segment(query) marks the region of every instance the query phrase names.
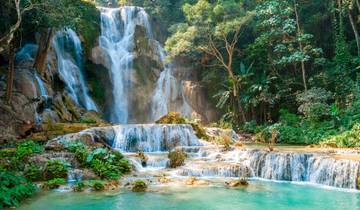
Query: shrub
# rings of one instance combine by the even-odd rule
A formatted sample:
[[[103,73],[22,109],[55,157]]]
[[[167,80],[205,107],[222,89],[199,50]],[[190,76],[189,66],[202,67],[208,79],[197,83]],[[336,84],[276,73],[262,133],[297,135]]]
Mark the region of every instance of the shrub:
[[[37,165],[33,163],[30,163],[25,166],[24,175],[28,180],[33,181],[41,181],[42,179],[42,168]]]
[[[56,178],[66,178],[68,174],[68,170],[69,164],[63,161],[59,160],[49,160],[46,165],[44,171],[44,179],[47,180],[53,179]]]
[[[182,117],[181,118],[181,114],[176,112],[169,112],[168,114],[162,117],[158,120],[157,119],[156,124],[186,124],[186,119]]]
[[[90,187],[95,191],[103,191],[105,189],[104,182],[100,180],[89,180],[86,185]]]
[[[0,172],[0,209],[7,207],[15,206],[19,205],[21,201],[31,196],[36,190],[35,186],[30,182],[25,179],[24,177],[18,176],[15,174],[11,172]]]
[[[297,101],[300,105],[298,109],[300,113],[304,114],[305,117],[313,121],[319,121],[328,118],[330,115],[330,105],[326,103],[332,96],[331,92],[321,88],[313,88],[303,93],[298,94],[296,99]]]
[[[360,123],[354,125],[352,129],[348,131],[346,131],[342,133],[331,137],[321,142],[321,145],[328,146],[344,148],[349,147],[360,147]]]
[[[85,186],[85,184],[84,183],[80,181],[81,182],[77,182],[72,188],[74,192],[82,192],[84,190]]]
[[[60,187],[62,185],[66,184],[66,180],[63,178],[57,178],[49,180],[42,185],[42,188],[45,189],[56,189]]]
[[[171,168],[175,168],[183,165],[185,161],[186,157],[187,159],[187,154],[181,150],[179,149],[177,149],[177,150],[169,152],[168,156],[169,160],[169,167]]]
[[[133,182],[132,191],[135,192],[145,192],[147,189],[147,184],[142,180],[135,180],[137,181]]]
[[[30,140],[28,141],[26,141],[19,144],[16,149],[16,154],[15,154],[17,158],[21,160],[25,158],[30,156],[35,153],[40,153],[43,151],[43,147],[36,143]]]
[[[98,121],[94,118],[88,116],[84,116],[80,119],[80,123],[89,124],[96,124],[97,122]]]

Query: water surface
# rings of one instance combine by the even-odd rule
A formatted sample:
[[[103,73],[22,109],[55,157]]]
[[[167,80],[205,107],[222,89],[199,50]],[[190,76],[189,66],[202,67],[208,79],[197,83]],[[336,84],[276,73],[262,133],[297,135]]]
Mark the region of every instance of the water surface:
[[[248,187],[236,189],[229,189],[221,187],[210,187],[198,188],[182,187],[160,188],[158,192],[139,193],[123,192],[117,194],[97,193],[76,193],[50,192],[45,195],[39,196],[28,203],[23,205],[20,209],[25,210],[37,210],[41,209],[54,210],[121,210],[125,209],[134,210],[182,210],[186,209],[207,210],[226,210],[235,209],[268,210],[309,209],[313,210],[322,209],[331,210],[329,209],[350,210],[360,209],[360,193],[320,188],[307,185],[299,185],[287,183],[283,183],[252,181]]]

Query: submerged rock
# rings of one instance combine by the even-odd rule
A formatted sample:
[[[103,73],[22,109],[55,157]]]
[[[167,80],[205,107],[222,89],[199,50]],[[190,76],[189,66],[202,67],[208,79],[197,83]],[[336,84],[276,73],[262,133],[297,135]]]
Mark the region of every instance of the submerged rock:
[[[248,183],[245,177],[240,177],[240,179],[231,181],[229,182],[225,182],[226,185],[230,187],[231,187],[247,186],[248,184]]]

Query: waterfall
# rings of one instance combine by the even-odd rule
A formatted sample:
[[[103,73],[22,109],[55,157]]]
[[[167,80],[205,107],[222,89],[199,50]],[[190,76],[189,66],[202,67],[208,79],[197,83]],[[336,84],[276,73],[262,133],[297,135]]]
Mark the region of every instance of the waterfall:
[[[126,7],[116,8],[100,8],[101,14],[101,34],[99,41],[100,46],[106,53],[110,61],[110,68],[113,90],[112,89],[113,100],[111,110],[112,115],[110,117],[110,121],[118,123],[128,123],[129,112],[128,93],[132,85],[132,72],[131,70],[134,57],[133,51],[134,45],[134,37],[136,25],[140,25],[145,27],[148,37],[152,37],[150,24],[148,20],[148,15],[142,8],[127,6]]]
[[[24,61],[30,61],[34,60],[34,58],[38,48],[38,45],[29,43],[30,44],[26,44],[16,53],[15,60],[18,63]]]
[[[90,110],[97,111],[97,108],[94,102],[90,97],[88,93],[88,89],[85,82],[82,72],[83,68],[82,53],[81,41],[74,31],[70,29],[65,29],[56,33],[53,39],[52,43],[55,50],[56,51],[58,68],[59,73],[66,85],[66,88],[70,95],[77,105],[82,105],[85,109]]]
[[[157,80],[156,87],[154,94],[152,98],[151,115],[151,119],[154,121],[158,120],[161,117],[167,114],[171,109],[170,105],[174,103],[177,99],[180,93],[183,104],[182,105],[182,109],[178,110],[172,110],[175,111],[180,111],[183,116],[190,116],[191,112],[190,107],[186,101],[181,87],[179,92],[178,84],[179,86],[177,79],[173,75],[172,69],[172,65],[166,62],[166,53],[162,46],[161,46],[159,42],[156,42],[158,52],[160,56],[161,61],[164,65],[164,69],[161,73],[159,79]]]
[[[35,78],[37,82],[38,87],[40,91],[40,96],[45,98],[49,97],[48,96],[44,83],[40,77],[37,73],[34,73]]]
[[[136,152],[140,151],[147,152],[151,152],[168,151],[176,147],[181,146],[196,146],[201,145],[198,139],[194,134],[192,127],[189,125],[159,125],[146,124],[142,125],[127,125],[115,126],[115,140],[113,144],[113,147],[120,150],[124,152]]]

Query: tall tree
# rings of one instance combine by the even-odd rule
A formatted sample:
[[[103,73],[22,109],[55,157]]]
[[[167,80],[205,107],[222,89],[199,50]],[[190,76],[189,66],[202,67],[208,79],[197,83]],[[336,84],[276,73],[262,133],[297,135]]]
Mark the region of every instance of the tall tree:
[[[171,56],[196,54],[200,57],[209,56],[215,59],[211,66],[219,67],[226,71],[231,85],[231,96],[233,103],[233,109],[234,115],[240,112],[242,121],[246,121],[246,119],[242,105],[238,103],[239,99],[239,91],[238,78],[234,70],[234,60],[237,48],[237,45],[244,25],[251,19],[252,15],[246,12],[243,8],[243,4],[237,1],[232,0],[226,1],[218,1],[215,3],[210,3],[206,0],[200,0],[195,4],[184,4],[183,9],[187,22],[173,26],[172,30],[173,34],[166,42],[166,48],[170,53]]]

